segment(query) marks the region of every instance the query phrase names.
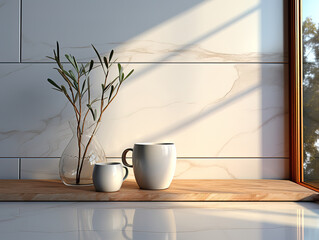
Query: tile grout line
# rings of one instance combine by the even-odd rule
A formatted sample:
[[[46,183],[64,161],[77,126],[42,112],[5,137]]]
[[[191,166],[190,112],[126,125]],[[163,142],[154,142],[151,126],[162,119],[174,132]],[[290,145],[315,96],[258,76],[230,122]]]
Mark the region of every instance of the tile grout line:
[[[193,156],[181,157],[177,156],[177,159],[206,159],[210,160],[217,159],[224,159],[222,160],[231,159],[269,159],[289,159],[289,157],[275,157],[277,156],[271,157],[199,157]],[[22,158],[31,159],[60,159],[60,157],[17,157],[22,160]],[[121,156],[106,156],[106,158],[113,159],[121,159]],[[0,159],[3,158],[18,158],[16,157],[0,157]],[[130,158],[132,157],[127,157]]]
[[[20,9],[19,9],[20,11],[19,16],[20,14],[19,29],[19,63],[22,63],[22,0],[20,0]]]
[[[249,64],[253,65],[262,64],[268,65],[266,64],[272,65],[270,64],[277,65],[275,64],[281,65],[279,64],[287,65],[290,63],[288,62],[126,62],[122,61],[124,62],[119,62],[117,63],[126,64],[137,64],[144,65],[148,64],[169,65],[179,64],[188,65],[197,65],[195,64],[204,65],[240,65]],[[22,63],[22,30],[21,28],[20,39],[20,62],[0,62],[0,64],[17,64],[21,63],[26,64],[55,64],[54,62],[50,62],[42,61],[44,62],[38,61],[31,62],[29,61],[23,61]],[[84,62],[80,61],[77,63],[88,63],[84,61],[82,61]],[[60,62],[64,64],[70,64],[67,62]],[[94,63],[98,63],[100,62],[96,62]]]
[[[18,165],[18,178],[20,181],[21,177],[21,158],[19,158]]]

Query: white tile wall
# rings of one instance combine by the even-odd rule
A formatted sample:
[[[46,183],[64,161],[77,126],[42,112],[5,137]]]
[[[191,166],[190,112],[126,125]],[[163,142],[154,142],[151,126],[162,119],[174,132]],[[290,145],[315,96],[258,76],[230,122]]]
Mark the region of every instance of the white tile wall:
[[[221,62],[229,61],[234,62],[274,62],[287,61],[287,54],[284,50],[284,20],[283,16],[284,0],[190,0],[176,1],[164,0],[160,1],[138,0],[124,0],[120,1],[110,0],[93,0],[89,1],[83,0],[23,0],[23,9],[22,61],[27,62],[46,61],[45,56],[51,53],[56,41],[60,41],[62,47],[68,52],[72,52],[81,59],[86,59],[94,57],[94,53],[90,48],[90,43],[94,43],[101,51],[108,52],[113,48],[117,50],[120,61],[145,62],[210,62],[214,61]]]
[[[59,158],[22,158],[21,161],[21,179],[59,179]]]
[[[118,97],[106,112],[97,136],[109,157],[119,157],[124,149],[131,146],[136,142],[153,142],[168,141],[176,143],[178,157],[288,157],[287,130],[286,81],[284,70],[285,65],[277,64],[163,64],[159,65],[145,64],[128,64],[125,69],[134,68],[136,72],[123,86]],[[0,67],[2,87],[0,91],[0,107],[6,114],[1,115],[0,137],[2,140],[0,146],[0,154],[12,157],[59,157],[71,136],[67,120],[73,118],[73,113],[60,93],[53,91],[46,81],[47,76],[60,81],[53,69],[54,64],[2,64]],[[99,70],[92,77],[92,82],[100,89],[101,74]]]
[[[19,43],[20,42],[19,37],[20,27],[19,29],[20,17],[20,10],[19,6],[20,0],[0,0],[0,58],[0,62],[19,62],[20,57],[19,54],[20,50]]]
[[[0,179],[19,179],[19,159],[17,158],[0,158]]]
[[[128,0],[115,1],[55,0],[0,0],[0,106],[0,157],[13,157],[0,162],[0,169],[6,169],[8,164],[14,166],[21,156],[22,160],[21,178],[58,178],[58,159],[71,136],[67,120],[73,119],[72,110],[58,92],[52,91],[46,81],[48,77],[58,80],[53,64],[47,62],[46,55],[51,55],[56,41],[60,41],[61,51],[73,53],[81,60],[86,60],[95,56],[89,44],[93,42],[103,54],[114,47],[118,61],[131,63],[125,65],[126,69],[135,68],[135,74],[123,86],[118,97],[105,114],[97,137],[105,149],[107,156],[118,158],[124,148],[131,147],[135,142],[158,141],[170,141],[176,143],[179,158],[176,178],[288,178],[288,85],[285,18],[284,10],[287,6],[287,0],[202,0],[164,1]],[[93,77],[93,81],[100,79],[101,73],[97,71]],[[16,171],[5,178],[17,178]],[[20,61],[20,49],[22,63],[12,63]]]

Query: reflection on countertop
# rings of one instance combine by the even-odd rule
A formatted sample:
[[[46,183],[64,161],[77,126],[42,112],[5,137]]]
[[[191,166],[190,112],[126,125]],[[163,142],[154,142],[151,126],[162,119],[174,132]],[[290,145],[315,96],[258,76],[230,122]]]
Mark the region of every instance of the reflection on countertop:
[[[77,239],[105,239],[109,240],[114,239],[137,240],[150,239],[155,240],[164,239],[168,240],[173,239],[216,239],[275,240],[297,240],[301,239],[308,240],[319,239],[319,204],[313,203],[277,202],[276,203],[264,202],[169,202],[164,203],[158,202],[115,202],[109,203],[97,202],[62,202],[58,203],[50,202],[27,203],[11,202],[1,202],[0,207],[0,240],[23,239],[29,240],[46,239],[72,240]]]

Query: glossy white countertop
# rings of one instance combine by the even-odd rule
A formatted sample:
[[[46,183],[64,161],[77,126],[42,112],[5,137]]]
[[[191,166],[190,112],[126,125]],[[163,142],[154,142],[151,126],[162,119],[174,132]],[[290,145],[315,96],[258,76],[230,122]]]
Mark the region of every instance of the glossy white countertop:
[[[20,239],[29,240],[53,240],[108,239],[128,239],[137,240],[142,239],[159,240],[180,239],[184,240],[193,239],[199,240],[206,239],[216,239],[273,240],[312,240],[319,239],[319,203],[304,203],[282,202],[271,203],[263,202],[226,202],[222,203],[210,202],[171,202],[167,203],[133,202],[94,203],[84,202],[80,203],[64,202],[57,203],[51,202],[26,202],[22,203],[14,202],[1,202],[0,207],[0,240],[16,240]]]

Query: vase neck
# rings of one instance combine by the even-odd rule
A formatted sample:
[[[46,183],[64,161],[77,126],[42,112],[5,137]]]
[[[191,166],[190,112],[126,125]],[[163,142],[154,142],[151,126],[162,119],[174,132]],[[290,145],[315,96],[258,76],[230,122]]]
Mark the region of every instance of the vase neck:
[[[80,124],[80,129],[82,137],[83,136],[90,137],[92,134],[96,125],[96,123],[91,121],[92,122],[86,122],[84,126],[84,129],[82,129],[82,124]],[[69,127],[71,128],[73,136],[77,137],[78,127],[78,123],[75,121],[69,121]],[[95,134],[97,130],[98,129],[96,129]]]

